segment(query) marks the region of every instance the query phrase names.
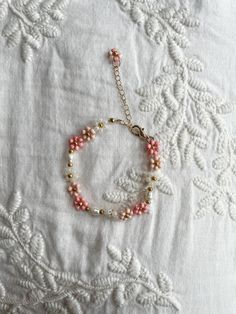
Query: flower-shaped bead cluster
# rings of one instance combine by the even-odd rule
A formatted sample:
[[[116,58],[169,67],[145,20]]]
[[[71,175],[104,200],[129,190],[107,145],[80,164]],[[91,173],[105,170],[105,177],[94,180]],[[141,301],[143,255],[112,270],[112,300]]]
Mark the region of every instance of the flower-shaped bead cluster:
[[[69,142],[69,146],[71,150],[75,150],[77,151],[84,146],[84,141],[82,137],[80,136],[74,136],[70,138]]]
[[[133,211],[129,208],[125,208],[127,209],[122,210],[119,215],[119,218],[122,220],[127,220],[131,218],[132,218],[133,214]]]
[[[145,214],[143,213],[148,213],[149,209],[149,204],[145,203],[147,202],[142,202],[137,204],[136,204],[134,208],[133,209],[133,214],[138,215]]]
[[[151,140],[151,141],[147,143],[146,148],[149,155],[154,155],[155,157],[158,153],[159,149],[159,143],[155,140]]]
[[[74,198],[74,204],[76,209],[84,211],[88,209],[89,208],[89,204],[88,203],[85,199],[85,198],[80,195]]]
[[[86,141],[90,141],[94,139],[96,135],[96,133],[94,129],[90,127],[86,127],[82,132],[83,138]]]
[[[113,62],[114,65],[119,66],[120,66],[121,59],[122,57],[121,53],[117,50],[119,49],[113,48],[108,52],[108,56],[111,62]]]
[[[78,196],[80,193],[80,185],[77,183],[73,182],[69,185],[68,190],[69,194],[72,196]]]
[[[150,165],[151,169],[155,171],[156,170],[160,168],[161,166],[161,162],[159,157],[155,156],[154,157],[150,159]]]

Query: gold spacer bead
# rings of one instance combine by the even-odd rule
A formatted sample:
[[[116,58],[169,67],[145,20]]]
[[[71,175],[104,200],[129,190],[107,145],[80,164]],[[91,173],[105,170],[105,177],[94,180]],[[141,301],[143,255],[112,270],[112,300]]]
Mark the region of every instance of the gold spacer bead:
[[[98,124],[99,128],[104,128],[104,123],[103,122],[99,122]]]
[[[147,189],[147,190],[151,192],[152,190],[153,192],[153,188],[149,186]]]
[[[87,209],[86,207],[86,211],[90,211],[90,210],[89,206]]]
[[[69,151],[70,154],[74,153],[74,151],[75,150],[71,149]]]
[[[68,178],[73,178],[73,174],[69,173],[71,174],[68,174]]]
[[[99,212],[100,214],[104,214],[105,212],[105,210],[104,209],[100,209]]]
[[[149,200],[144,201],[148,204],[151,204],[151,201]]]
[[[68,167],[73,167],[73,163],[72,162],[68,162]]]
[[[153,181],[157,181],[157,177],[156,176],[152,176],[151,179]]]
[[[109,118],[109,122],[114,123],[115,121],[115,119],[113,118]]]

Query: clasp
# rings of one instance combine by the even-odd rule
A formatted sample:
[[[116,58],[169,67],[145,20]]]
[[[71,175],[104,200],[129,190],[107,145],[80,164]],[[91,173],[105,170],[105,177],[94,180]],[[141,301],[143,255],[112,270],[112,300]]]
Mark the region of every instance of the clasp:
[[[125,126],[130,130],[133,135],[137,136],[142,139],[147,141],[151,140],[155,139],[154,138],[150,136],[145,133],[144,128],[142,128],[138,125],[134,125],[130,122],[127,122],[121,119],[118,119],[110,118],[108,121],[112,123],[118,123]]]
[[[138,125],[132,125],[130,128],[130,129],[132,133],[133,134],[139,137],[140,138],[141,138],[148,141],[148,140],[152,138],[146,134],[144,130],[144,128],[142,128]]]

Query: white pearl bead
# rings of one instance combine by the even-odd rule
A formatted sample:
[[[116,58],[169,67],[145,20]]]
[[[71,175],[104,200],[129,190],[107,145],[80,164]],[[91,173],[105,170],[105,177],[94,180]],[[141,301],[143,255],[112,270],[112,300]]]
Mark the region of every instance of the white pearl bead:
[[[69,154],[68,157],[69,161],[72,161],[74,157],[73,154]]]
[[[97,208],[92,208],[91,210],[91,214],[96,216],[100,214],[99,209]]]
[[[117,211],[113,209],[112,212],[112,218],[117,219],[118,217],[118,212]]]

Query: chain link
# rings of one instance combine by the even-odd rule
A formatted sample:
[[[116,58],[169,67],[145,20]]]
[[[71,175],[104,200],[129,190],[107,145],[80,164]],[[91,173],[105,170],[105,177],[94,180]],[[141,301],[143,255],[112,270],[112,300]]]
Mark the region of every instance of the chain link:
[[[126,97],[124,89],[122,84],[120,75],[119,66],[117,65],[113,62],[113,66],[114,74],[115,79],[118,92],[123,105],[123,108],[126,118],[127,121],[130,126],[132,125],[132,118],[129,107]]]
[[[126,117],[126,121],[125,121],[121,119],[111,119],[113,123],[114,122],[119,123],[128,127],[133,134],[139,137],[148,142],[154,138],[150,136],[145,133],[144,128],[142,128],[138,125],[132,123],[132,118],[129,106],[126,97],[123,85],[121,80],[119,67],[120,65],[120,56],[118,51],[114,49],[112,49],[109,53],[109,57],[113,59],[112,66],[113,64],[113,70],[117,88],[121,101],[123,105],[123,109]]]

